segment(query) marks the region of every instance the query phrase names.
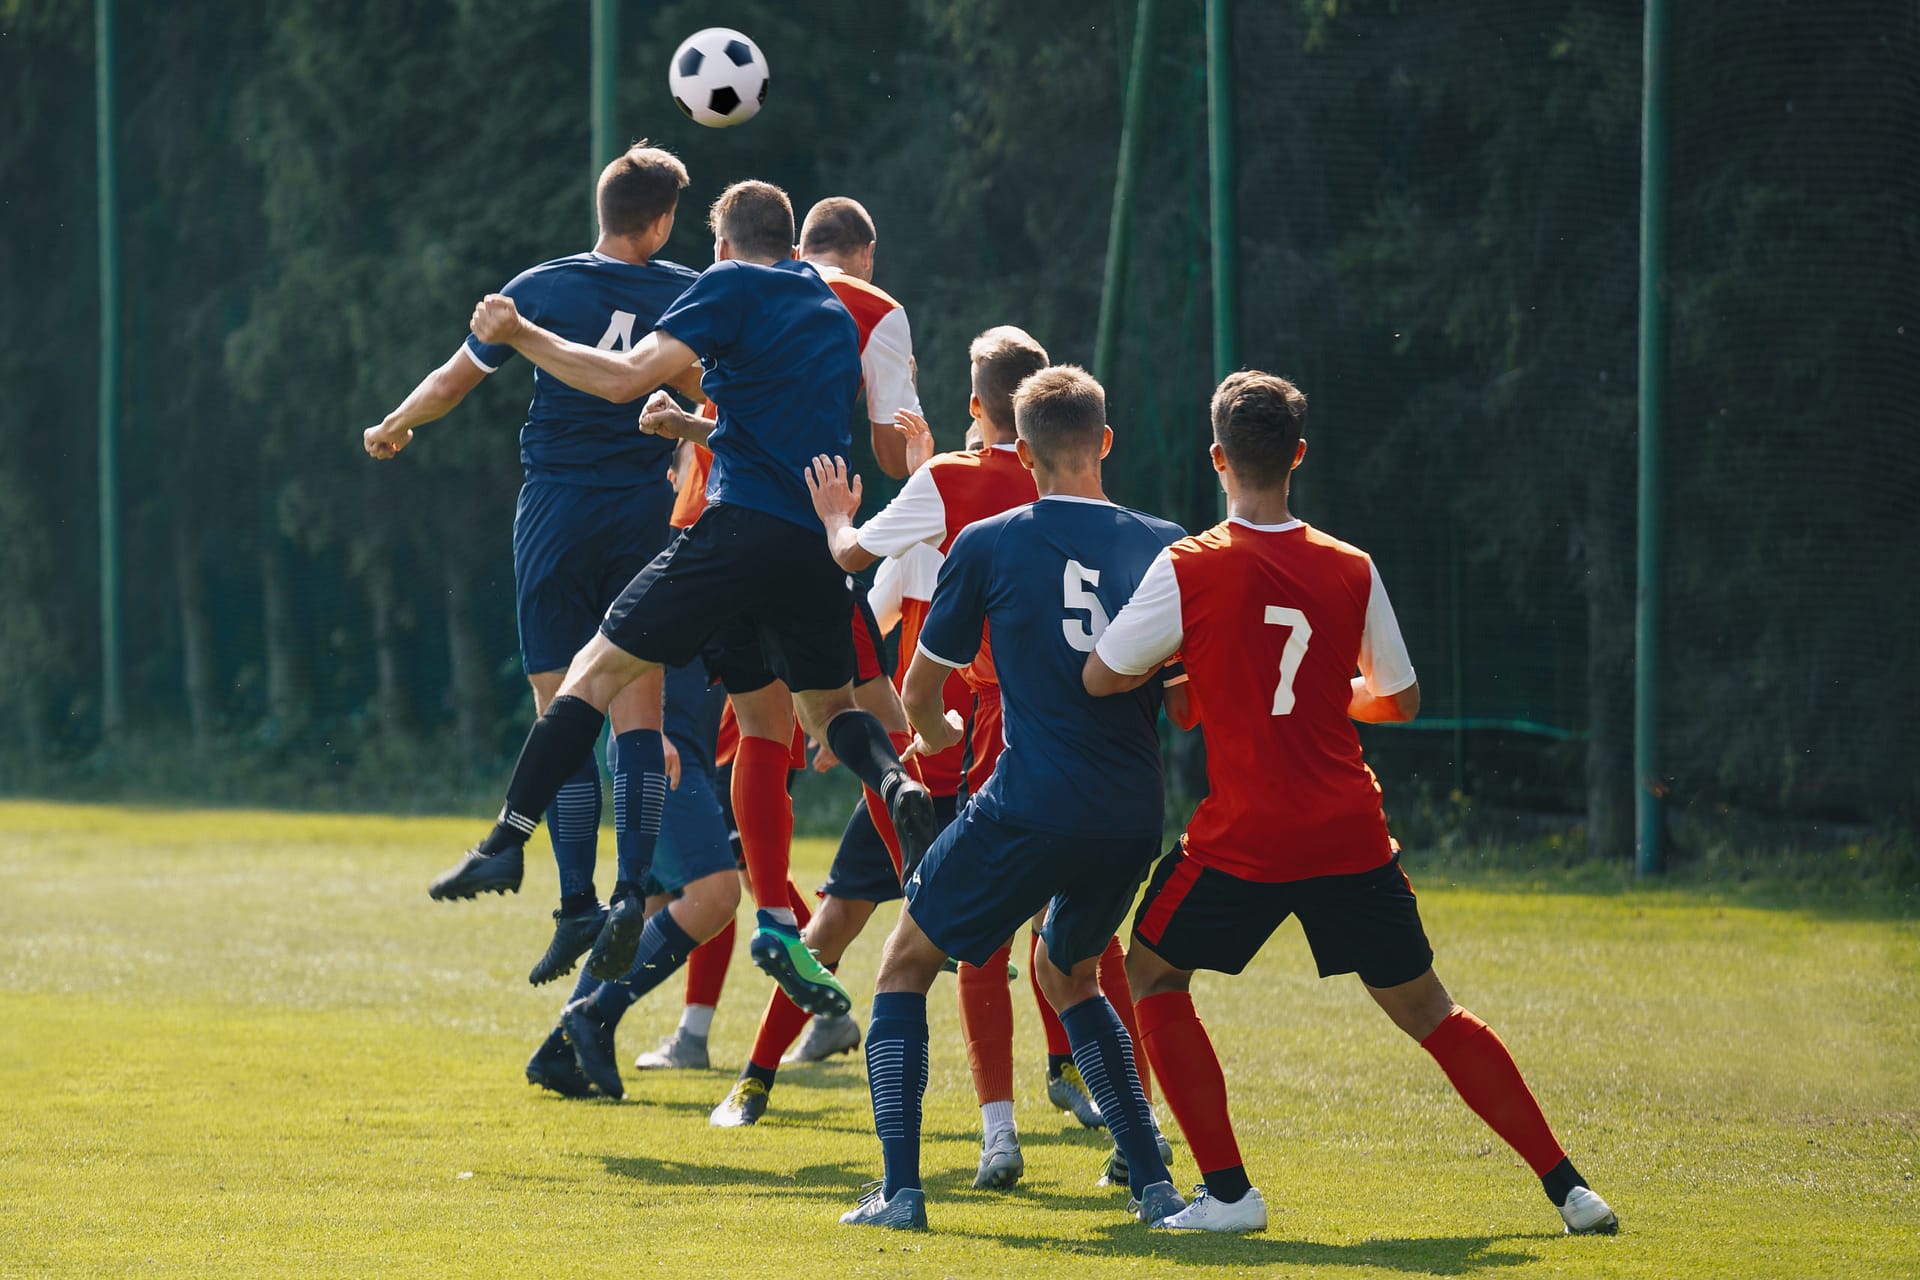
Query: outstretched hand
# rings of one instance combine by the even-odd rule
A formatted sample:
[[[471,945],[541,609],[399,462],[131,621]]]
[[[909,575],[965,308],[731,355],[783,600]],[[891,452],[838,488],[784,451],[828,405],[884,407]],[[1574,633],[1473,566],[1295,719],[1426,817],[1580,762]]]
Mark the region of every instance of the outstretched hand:
[[[858,475],[850,476],[844,458],[820,455],[815,457],[810,467],[803,472],[816,513],[825,525],[835,519],[850,522],[859,509],[863,483]]]
[[[912,410],[900,409],[896,415],[894,427],[905,439],[905,461],[908,474],[912,475],[929,461],[936,451],[933,434],[925,418]]]
[[[499,294],[489,294],[476,304],[470,322],[471,331],[484,343],[493,344],[510,343],[525,323],[520,315],[512,298]]]

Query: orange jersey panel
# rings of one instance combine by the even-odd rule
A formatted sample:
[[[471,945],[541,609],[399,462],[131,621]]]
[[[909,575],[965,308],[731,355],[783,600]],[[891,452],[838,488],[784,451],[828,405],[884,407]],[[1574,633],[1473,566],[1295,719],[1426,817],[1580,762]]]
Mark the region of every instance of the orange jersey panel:
[[[1373,570],[1364,552],[1307,526],[1271,532],[1227,522],[1172,545],[1170,556],[1180,594],[1183,661],[1203,716],[1210,791],[1189,822],[1184,844],[1190,858],[1248,880],[1274,882],[1366,871],[1389,860],[1395,848],[1385,824],[1378,781],[1363,760],[1356,728],[1347,713],[1368,612]]]

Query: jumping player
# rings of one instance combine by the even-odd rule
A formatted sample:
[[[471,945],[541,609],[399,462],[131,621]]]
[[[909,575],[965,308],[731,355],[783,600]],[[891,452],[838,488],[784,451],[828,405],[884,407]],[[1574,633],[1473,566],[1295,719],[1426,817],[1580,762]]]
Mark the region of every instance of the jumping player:
[[[801,474],[808,457],[849,443],[847,421],[860,380],[857,331],[851,317],[812,267],[792,259],[793,215],[783,190],[751,180],[728,187],[711,209],[716,261],[665,313],[654,330],[623,354],[566,341],[520,316],[512,299],[494,294],[477,304],[471,325],[483,341],[509,345],[561,380],[616,402],[631,401],[698,356],[704,369],[702,388],[718,407],[717,423],[685,412],[658,393],[641,413],[642,431],[708,442],[714,458],[705,513],[622,591],[527,739],[496,826],[466,857],[481,867],[512,856],[598,736],[611,700],[638,677],[703,653],[733,700],[743,736],[788,741],[796,703],[809,731],[881,797],[916,852],[930,844],[934,815],[927,791],[904,770],[882,724],[853,702],[852,599],[814,515]],[[850,1005],[844,989],[803,946],[781,866],[777,882],[759,874],[747,849],[760,922],[749,951],[804,1009],[840,1013]],[[632,893],[614,904],[588,965],[596,977],[618,977],[658,948],[684,957],[700,940],[673,926],[668,912],[646,918],[642,897]]]
[[[575,390],[546,372],[534,371],[534,395],[519,439],[525,475],[514,526],[514,558],[523,663],[539,713],[554,699],[572,655],[584,646],[621,587],[666,545],[673,494],[667,478],[672,443],[639,433],[634,410]],[[563,337],[619,352],[631,346],[699,276],[690,269],[654,257],[670,236],[687,171],[671,153],[641,143],[605,167],[595,187],[601,234],[592,251],[540,264],[516,277],[502,291],[527,315]],[[594,887],[602,797],[599,771],[590,754],[559,786],[549,831],[559,872],[560,899],[552,942],[529,976],[536,985],[564,975],[592,943],[608,917]],[[642,798],[616,815],[617,896],[644,874],[658,827],[669,770],[661,733],[662,679],[657,672],[631,685],[610,706],[615,736],[608,753],[618,795]],[[363,439],[375,459],[390,459],[409,445],[417,427],[445,415],[514,352],[472,337]],[[430,889],[435,899],[459,899],[490,891],[518,891],[522,866],[518,847],[480,868],[464,863]],[[662,369],[662,380],[698,397],[698,367],[690,362],[682,369]]]
[[[1239,974],[1288,914],[1298,915],[1322,977],[1354,972],[1391,1020],[1433,1056],[1469,1106],[1531,1165],[1571,1233],[1612,1233],[1618,1219],[1571,1165],[1500,1037],[1452,999],[1436,976],[1414,896],[1384,819],[1378,781],[1363,761],[1354,722],[1405,721],[1418,712],[1417,680],[1377,569],[1365,553],[1290,516],[1289,476],[1304,456],[1305,397],[1283,378],[1242,371],[1221,382],[1212,401],[1212,460],[1226,492],[1229,520],[1162,552],[1085,662],[1084,687],[1095,696],[1129,696],[1178,652],[1204,725],[1210,787],[1179,846],[1160,862],[1136,919],[1128,963],[1148,1056],[1204,1175],[1205,1184],[1189,1207],[1159,1224],[1177,1230],[1250,1231],[1266,1227],[1265,1201],[1249,1183],[1229,1120],[1223,1073],[1188,993],[1194,969]]]
[[[1077,1063],[1128,1162],[1133,1210],[1149,1224],[1183,1209],[1157,1143],[1125,1028],[1097,985],[1097,962],[1157,852],[1164,800],[1157,723],[1161,700],[1158,680],[1117,701],[1091,699],[1080,685],[1082,658],[1162,549],[1182,533],[1175,525],[1110,504],[1102,491],[1100,462],[1111,444],[1102,389],[1086,372],[1067,366],[1045,369],[1023,381],[1014,399],[1019,461],[1033,472],[1040,500],[974,524],[953,541],[904,688],[908,717],[930,750],[952,745],[943,692],[949,672],[973,661],[990,626],[1004,699],[1006,747],[988,783],[937,841],[907,882],[907,904],[884,952],[867,1035],[868,1078],[884,1160],[882,1184],[840,1220],[853,1225],[924,1229],[927,1219],[919,1169],[920,1114],[928,1063],[925,995],[948,955],[981,966],[1041,907],[1050,904],[1037,960],[1048,997],[1060,1012]]]

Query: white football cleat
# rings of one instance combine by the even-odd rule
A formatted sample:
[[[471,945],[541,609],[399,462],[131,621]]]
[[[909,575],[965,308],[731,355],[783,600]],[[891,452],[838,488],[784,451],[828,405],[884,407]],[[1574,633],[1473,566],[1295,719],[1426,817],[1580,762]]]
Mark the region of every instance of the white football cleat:
[[[1604,1200],[1587,1187],[1574,1187],[1559,1211],[1566,1225],[1566,1234],[1616,1234],[1619,1229],[1618,1218]]]
[[[1169,1230],[1241,1233],[1265,1230],[1268,1224],[1265,1202],[1259,1190],[1251,1187],[1238,1202],[1226,1203],[1212,1196],[1202,1184],[1184,1209],[1152,1224],[1156,1228]]]

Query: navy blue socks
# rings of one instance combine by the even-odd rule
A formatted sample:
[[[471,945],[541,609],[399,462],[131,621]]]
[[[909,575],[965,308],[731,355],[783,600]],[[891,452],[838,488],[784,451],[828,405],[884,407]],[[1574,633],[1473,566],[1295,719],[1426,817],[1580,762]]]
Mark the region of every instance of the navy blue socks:
[[[597,764],[591,754],[558,790],[550,809],[548,828],[558,872],[563,911],[574,915],[596,903],[594,881],[598,834],[602,809],[602,792]]]
[[[637,889],[645,880],[652,864],[668,788],[662,734],[657,730],[635,730],[617,735],[613,757],[613,771],[618,862],[617,881]]]
[[[1059,1012],[1060,1020],[1067,1033],[1074,1062],[1107,1123],[1108,1131],[1128,1162],[1130,1190],[1137,1197],[1145,1186],[1169,1180],[1171,1176],[1160,1154],[1151,1113],[1136,1072],[1132,1045],[1126,1029],[1105,996],[1096,996]]]
[[[662,908],[649,917],[638,946],[634,964],[623,979],[615,982],[598,982],[587,975],[583,965],[574,998],[586,997],[591,1015],[605,1026],[614,1027],[627,1009],[678,971],[698,944],[672,917],[668,910]]]
[[[919,1161],[923,1095],[928,1083],[928,1035],[925,994],[890,992],[873,996],[866,1045],[867,1072],[877,1135],[881,1142],[884,1163],[883,1196],[890,1200],[900,1188],[921,1188]]]

